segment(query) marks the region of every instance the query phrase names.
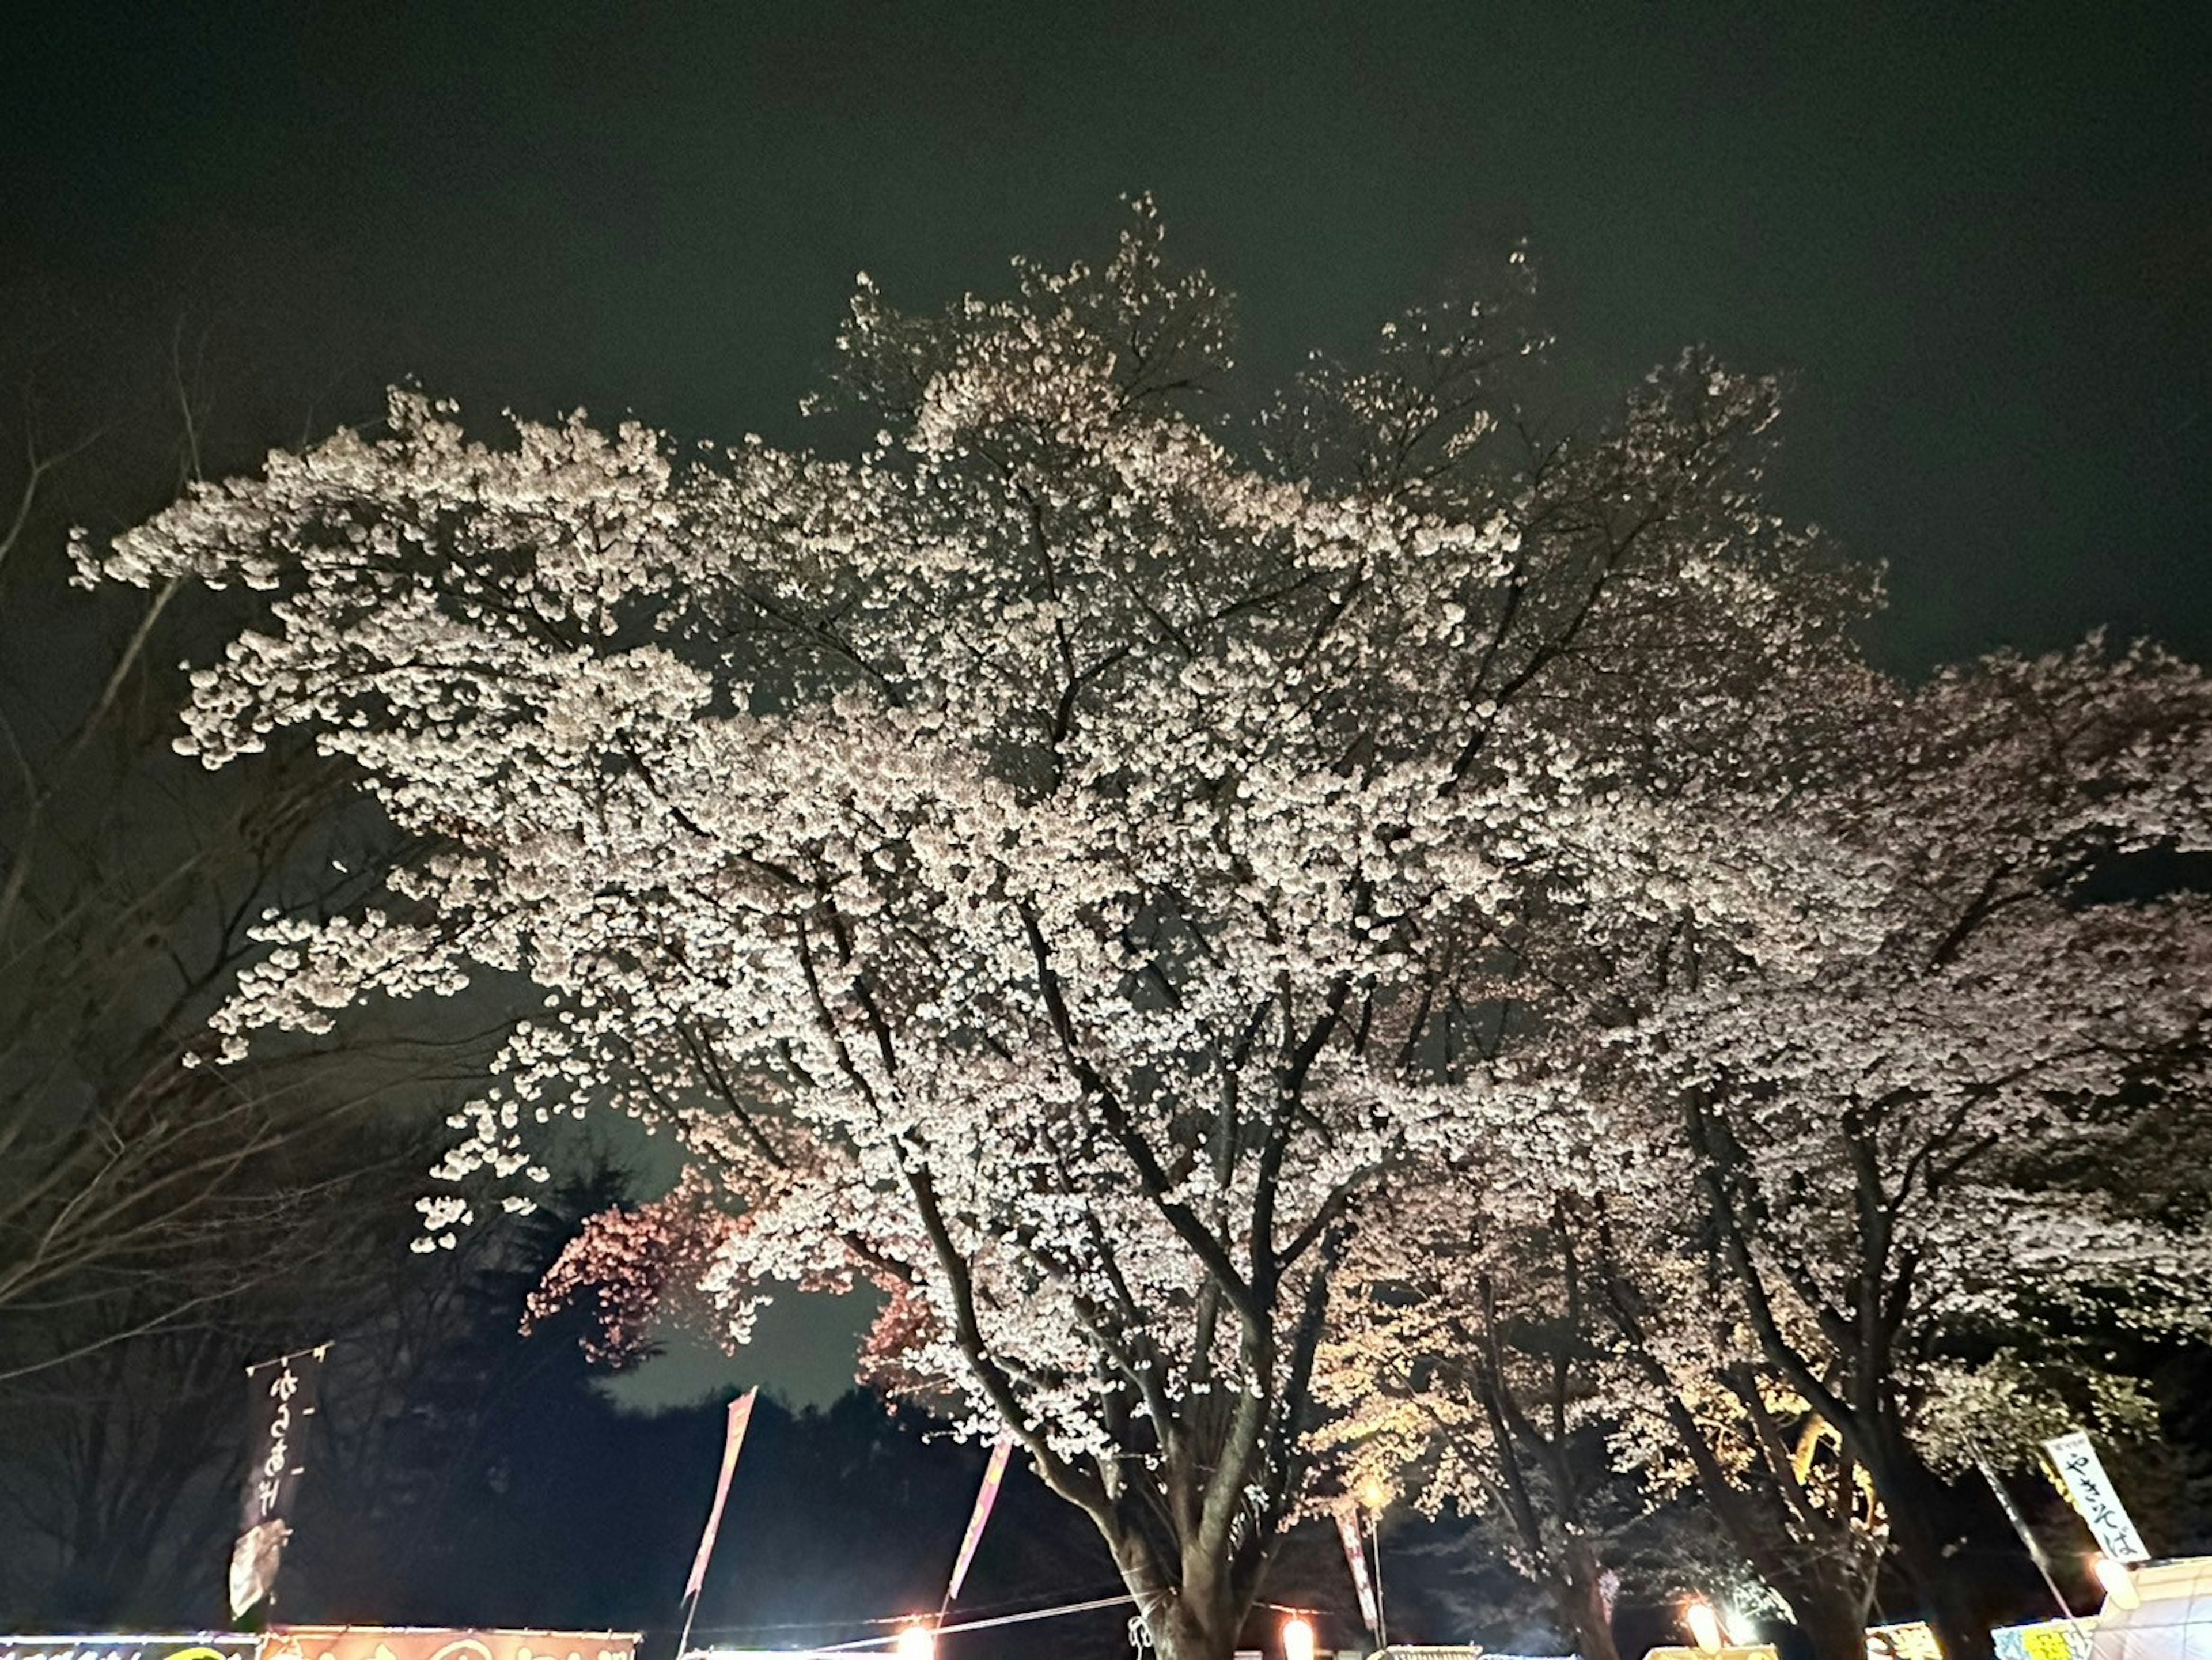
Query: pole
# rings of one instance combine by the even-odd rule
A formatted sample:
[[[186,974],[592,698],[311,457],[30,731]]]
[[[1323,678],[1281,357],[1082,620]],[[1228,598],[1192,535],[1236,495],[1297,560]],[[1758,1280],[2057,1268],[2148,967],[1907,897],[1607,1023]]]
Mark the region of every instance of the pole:
[[[696,1614],[699,1598],[696,1593],[686,1597],[686,1611],[681,1631],[677,1654],[678,1660],[689,1651],[689,1638]]]
[[[1369,1530],[1376,1602],[1377,1645],[1380,1649],[1386,1651],[1389,1649],[1379,1545],[1379,1511],[1370,1508],[1368,1511]]]
[[[2088,1636],[2055,1580],[2048,1558],[2008,1490],[1985,1460],[1977,1460],[1977,1465],[2011,1526],[2032,1559],[2060,1612],[2086,1654],[2088,1645]]]

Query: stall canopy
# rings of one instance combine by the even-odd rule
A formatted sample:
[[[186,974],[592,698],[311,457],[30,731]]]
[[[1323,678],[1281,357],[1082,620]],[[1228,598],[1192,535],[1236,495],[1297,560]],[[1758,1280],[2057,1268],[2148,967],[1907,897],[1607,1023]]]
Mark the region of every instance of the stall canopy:
[[[2212,1660],[2212,1556],[2153,1563],[2136,1570],[2132,1576],[2136,1607],[2124,1608],[2109,1598],[2100,1614],[2092,1639],[2092,1660]]]

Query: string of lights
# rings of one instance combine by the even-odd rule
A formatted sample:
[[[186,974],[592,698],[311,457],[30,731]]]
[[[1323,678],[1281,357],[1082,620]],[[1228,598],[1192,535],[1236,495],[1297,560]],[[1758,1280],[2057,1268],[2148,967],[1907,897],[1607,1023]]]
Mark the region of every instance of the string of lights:
[[[839,1625],[898,1627],[895,1632],[809,1648],[806,1654],[821,1655],[878,1651],[888,1639],[893,1645],[890,1652],[929,1654],[937,1636],[1042,1620],[1131,1604],[1136,1598],[1127,1592],[1044,1608],[995,1614],[934,1626],[910,1616],[879,1617],[834,1622]],[[785,1625],[714,1628],[724,1633],[824,1628],[830,1622],[818,1622],[809,1627],[794,1621]],[[711,1647],[686,1650],[685,1654],[709,1660],[718,1651]]]
[[[820,1631],[859,1627],[894,1628],[910,1623],[916,1616],[908,1614],[885,1616],[853,1617],[832,1620],[702,1625],[695,1628],[702,1636],[731,1637],[779,1632]],[[1054,1610],[1024,1610],[1020,1602],[1011,1599],[981,1603],[964,1610],[967,1619],[1011,1613],[1038,1617]],[[1100,1601],[1067,1605],[1086,1608],[1111,1605],[1113,1602],[1132,1600],[1125,1591],[1115,1596],[1102,1587],[1091,1593]],[[646,1628],[657,1633],[674,1631],[673,1625]],[[947,1624],[939,1629],[950,1630],[957,1628]],[[1280,1605],[1262,1603],[1272,1609]]]

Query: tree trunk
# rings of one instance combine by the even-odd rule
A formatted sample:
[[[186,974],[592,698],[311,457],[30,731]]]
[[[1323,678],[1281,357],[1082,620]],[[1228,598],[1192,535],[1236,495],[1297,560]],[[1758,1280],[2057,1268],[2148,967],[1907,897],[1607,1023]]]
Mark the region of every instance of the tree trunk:
[[[1854,1584],[1845,1561],[1821,1554],[1817,1541],[1799,1541],[1807,1550],[1785,1548],[1790,1529],[1780,1513],[1781,1499],[1770,1493],[1763,1499],[1736,1486],[1702,1431],[1656,1363],[1644,1357],[1680,1445],[1690,1458],[1700,1488],[1722,1529],[1760,1577],[1788,1601],[1798,1627],[1816,1660],[1864,1660],[1863,1618],[1867,1598],[1863,1586]]]
[[[1921,1602],[1922,1614],[1936,1633],[1947,1660],[1995,1660],[1994,1644],[1972,1581],[1954,1558],[1947,1555],[1940,1518],[1946,1508],[1947,1490],[1897,1432],[1884,1432],[1877,1457],[1867,1464],[1889,1523],[1891,1543],[1899,1565]]]
[[[1936,1633],[1947,1660],[1995,1660],[1995,1645],[1972,1586],[1952,1560],[1944,1557],[1938,1531],[1922,1506],[1910,1506],[1915,1513],[1906,1518],[1892,1511],[1892,1537],[1900,1565],[1921,1602],[1923,1615]]]
[[[1790,1582],[1771,1581],[1790,1603],[1796,1624],[1814,1660],[1866,1660],[1865,1596],[1854,1590],[1843,1573],[1821,1573],[1816,1571],[1792,1577]]]
[[[1158,1660],[1233,1660],[1243,1621],[1257,1589],[1258,1567],[1240,1573],[1234,1565],[1202,1560],[1195,1551],[1182,1554],[1173,1569],[1155,1542],[1132,1530],[1109,1542],[1121,1578],[1134,1600]]]
[[[1571,1539],[1564,1553],[1565,1573],[1553,1586],[1553,1599],[1564,1631],[1573,1639],[1581,1660],[1620,1660],[1611,1626],[1611,1614],[1603,1584],[1603,1568],[1586,1540]]]
[[[1163,1614],[1148,1620],[1158,1660],[1231,1660],[1237,1648],[1244,1608],[1229,1607],[1230,1598],[1200,1598],[1180,1591],[1172,1597]]]

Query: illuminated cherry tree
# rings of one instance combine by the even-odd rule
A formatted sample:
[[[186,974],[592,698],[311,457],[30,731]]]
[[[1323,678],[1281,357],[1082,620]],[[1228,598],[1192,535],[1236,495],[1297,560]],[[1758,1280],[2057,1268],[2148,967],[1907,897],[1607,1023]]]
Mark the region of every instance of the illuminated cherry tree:
[[[1650,1015],[1606,1032],[1623,1088],[1665,1104],[1651,1133],[1685,1149],[1717,1274],[1763,1365],[1838,1437],[1844,1468],[1862,1470],[1880,1499],[1890,1539],[1954,1655],[1982,1651],[1987,1626],[1947,1546],[1936,1466],[2015,1459],[2077,1414],[2142,1421],[2143,1402],[2102,1353],[2129,1332],[2203,1333],[2212,1241],[2202,1226],[2201,1129],[2212,975],[2212,907],[2181,878],[2187,856],[2212,849],[2212,690],[2198,671],[2143,648],[2116,655],[2096,644],[2036,661],[2000,658],[1906,692],[1869,685],[1855,747],[1811,764],[1792,812],[1824,835],[1865,850],[1879,928],[1856,927],[1804,972],[1753,971],[1684,932],[1654,977]]]
[[[547,1286],[549,1299],[592,1287],[622,1341],[675,1298],[742,1341],[771,1286],[872,1284],[888,1298],[865,1359],[873,1374],[981,1433],[1011,1426],[1048,1483],[1097,1527],[1166,1656],[1225,1657],[1307,1475],[1313,1374],[1351,1242],[1392,1226],[1367,1198],[1389,1171],[1480,1150],[1543,1166],[1565,1156],[1540,1125],[1547,1085],[1511,1067],[1525,1014],[1555,994],[1533,966],[1660,917],[1686,918],[1756,961],[1809,945],[1760,812],[1735,811],[1727,781],[1773,676],[1836,657],[1867,584],[1759,507],[1755,471],[1773,390],[1691,357],[1640,387],[1612,429],[1575,445],[1535,439],[1513,391],[1540,346],[1507,302],[1409,315],[1355,366],[1317,364],[1257,421],[1228,415],[1229,308],[1208,280],[1168,267],[1147,204],[1106,264],[1021,272],[1017,294],[910,317],[863,280],[842,338],[838,395],[881,431],[852,459],[787,453],[753,440],[687,456],[645,428],[520,423],[505,443],[471,441],[448,406],[395,393],[386,429],[270,457],[262,477],[201,489],[87,562],[124,581],[239,582],[268,592],[266,620],[196,676],[187,745],[216,766],[305,726],[428,850],[377,903],[317,926],[271,922],[267,959],[221,1018],[234,1045],[260,1027],[321,1029],[364,998],[448,993],[487,973],[526,980],[545,1006],[514,1033],[441,1176],[542,1177],[534,1128],[566,1113],[625,1112],[680,1139],[690,1172],[665,1202],[590,1230]],[[427,1243],[469,1220],[461,1197],[426,1199]]]
[[[1869,1485],[1762,1355],[1725,1274],[1693,1247],[1700,1212],[1694,1167],[1683,1151],[1590,1092],[1564,1090],[1547,1116],[1569,1160],[1526,1169],[1482,1158],[1435,1164],[1393,1178],[1394,1237],[1356,1240],[1320,1386],[1336,1414],[1318,1434],[1351,1484],[1384,1471],[1422,1510],[1479,1518],[1498,1554],[1545,1596],[1557,1631],[1589,1660],[1615,1653],[1611,1615],[1624,1581],[1638,1601],[1686,1590],[1773,1610],[1778,1595],[1822,1660],[1851,1660],[1863,1653],[1863,1629],[1886,1538]]]
[[[1575,1213],[1561,1196],[1546,1219],[1510,1169],[1498,1180],[1481,1159],[1425,1166],[1394,1178],[1388,1197],[1393,1226],[1357,1238],[1342,1275],[1346,1288],[1316,1385],[1331,1414],[1316,1440],[1336,1455],[1346,1488],[1401,1492],[1422,1511],[1483,1518],[1482,1552],[1502,1559],[1544,1594],[1556,1626],[1583,1660],[1618,1660],[1610,1616],[1620,1579],[1616,1547],[1648,1511],[1645,1492],[1611,1453],[1623,1372],[1596,1310]]]
[[[1528,1171],[1486,1160],[1425,1173],[1399,1202],[1403,1238],[1355,1246],[1330,1389],[1346,1412],[1330,1432],[1352,1456],[1421,1472],[1424,1499],[1499,1517],[1523,1572],[1553,1590],[1562,1625],[1589,1654],[1607,1640],[1595,1590],[1607,1492],[1564,1454],[1598,1432],[1652,1498],[1689,1481],[1755,1572],[1790,1602],[1817,1653],[1853,1656],[1881,1560],[1893,1550],[1955,1655],[1981,1652],[1989,1621],[1948,1548],[1945,1476],[2025,1459],[2042,1438],[2083,1420],[2124,1437],[2156,1432],[2155,1412],[2122,1353],[2132,1343],[2207,1333],[2203,1097],[2212,983],[2212,914],[2190,860],[2212,848],[2212,690],[2198,671],[2146,648],[2115,654],[2098,644],[2033,661],[2003,657],[1906,689],[1862,671],[1828,674],[1787,696],[1808,717],[1757,728],[1773,747],[1741,753],[1736,787],[1770,800],[1769,847],[1802,859],[1786,883],[1807,919],[1807,951],[1752,957],[1689,916],[1637,920],[1550,971],[1577,988],[1521,1049],[1524,1076],[1558,1082],[1547,1122],[1572,1158]]]

